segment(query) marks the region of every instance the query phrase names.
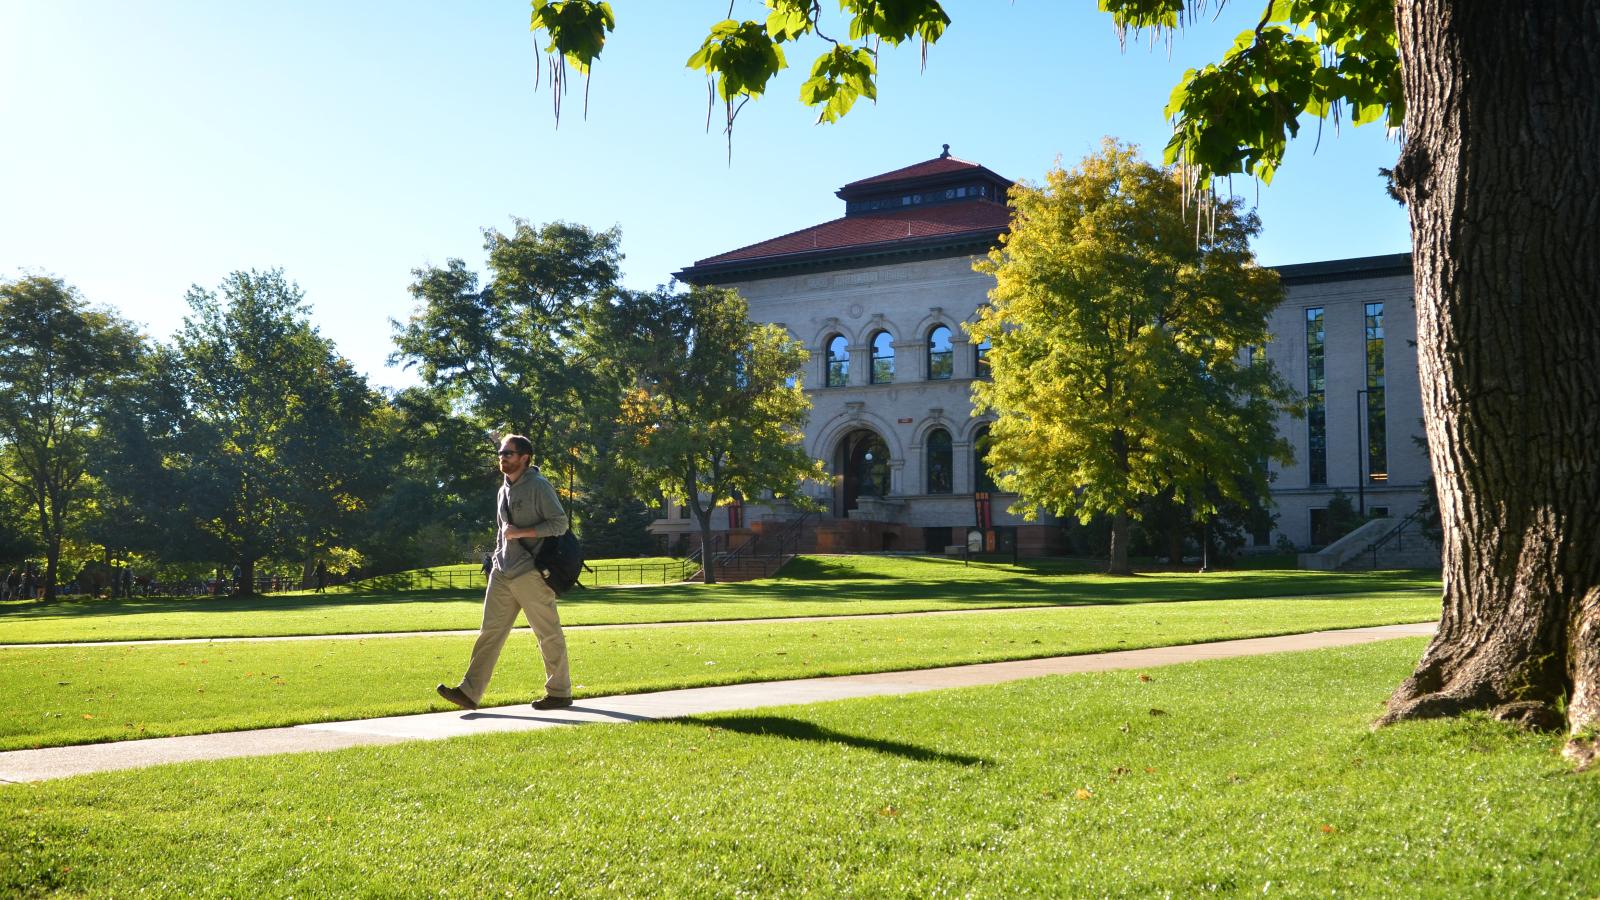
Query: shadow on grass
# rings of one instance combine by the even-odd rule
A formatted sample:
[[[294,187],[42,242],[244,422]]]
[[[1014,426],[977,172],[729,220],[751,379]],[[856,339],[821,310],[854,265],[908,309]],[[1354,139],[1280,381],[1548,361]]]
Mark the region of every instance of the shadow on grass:
[[[540,713],[516,714],[493,712],[471,711],[461,715],[462,720],[495,719],[503,719],[578,725],[595,723],[591,720],[563,717],[561,713]],[[638,722],[653,721],[652,717],[618,711],[601,709],[576,704],[565,709],[562,713],[582,712],[627,722]]]
[[[1155,572],[1125,578],[1084,572],[1076,560],[1030,560],[1021,565],[963,566],[960,560],[925,558],[918,562],[934,566],[939,576],[912,579],[866,570],[830,558],[800,557],[786,568],[781,578],[710,586],[693,583],[660,584],[641,588],[592,588],[571,592],[560,601],[567,607],[594,605],[647,607],[664,604],[711,607],[732,602],[787,602],[838,601],[845,605],[935,599],[958,609],[961,605],[1070,606],[1221,599],[1253,599],[1381,592],[1439,588],[1438,574],[1420,571],[1363,572],[1233,571],[1206,574]],[[420,602],[481,602],[482,589],[444,589],[421,591],[349,591],[244,597],[64,599],[48,604],[28,601],[0,603],[0,619],[13,621],[69,617],[112,617],[150,613],[247,613],[358,606],[383,607]]]
[[[756,736],[769,736],[820,743],[838,744],[918,761],[947,763],[964,766],[987,764],[992,762],[982,757],[943,752],[915,745],[875,738],[870,738],[846,734],[822,727],[810,722],[785,717],[748,715],[716,718],[687,717],[671,720],[676,723],[696,725]]]
[[[963,603],[1067,606],[1219,599],[1250,599],[1382,592],[1439,588],[1438,575],[1424,572],[1358,573],[1241,572],[1198,576],[1191,574],[1150,574],[1128,577],[1071,575],[1052,577],[1026,573],[990,571],[988,579],[918,579],[866,578],[780,579],[721,585],[676,584],[613,592],[604,588],[574,593],[562,598],[563,605],[591,603],[715,605],[733,599],[744,601],[805,601],[828,600],[865,603],[936,598],[957,606]]]
[[[341,593],[260,595],[241,597],[149,597],[110,599],[61,598],[52,603],[33,601],[0,603],[0,619],[17,620],[71,616],[111,616],[178,612],[206,614],[310,609],[319,607],[362,606],[380,606],[428,601],[482,600],[482,591],[440,589],[399,593],[371,591]]]

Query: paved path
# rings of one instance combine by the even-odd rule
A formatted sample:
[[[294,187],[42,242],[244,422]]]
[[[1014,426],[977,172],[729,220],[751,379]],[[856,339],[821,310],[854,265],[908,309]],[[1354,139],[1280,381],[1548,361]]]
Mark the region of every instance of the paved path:
[[[18,751],[0,753],[0,782],[38,781],[81,774],[177,762],[324,750],[579,724],[647,721],[726,711],[994,684],[1049,675],[1153,667],[1185,662],[1350,645],[1403,637],[1432,635],[1436,622],[1330,631],[1179,646],[908,671],[756,683],[582,699],[570,709],[539,713],[526,705],[315,724],[279,728]]]

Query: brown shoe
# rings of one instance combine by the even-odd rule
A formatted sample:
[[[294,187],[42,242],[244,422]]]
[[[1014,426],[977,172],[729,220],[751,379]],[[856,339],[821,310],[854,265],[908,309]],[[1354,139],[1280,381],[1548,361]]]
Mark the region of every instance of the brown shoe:
[[[551,710],[564,708],[572,706],[573,702],[572,697],[559,697],[547,695],[531,704],[534,709],[539,710]]]
[[[478,709],[478,704],[470,699],[458,688],[445,685],[441,683],[436,688],[437,693],[444,699],[457,706],[469,710],[474,710]]]

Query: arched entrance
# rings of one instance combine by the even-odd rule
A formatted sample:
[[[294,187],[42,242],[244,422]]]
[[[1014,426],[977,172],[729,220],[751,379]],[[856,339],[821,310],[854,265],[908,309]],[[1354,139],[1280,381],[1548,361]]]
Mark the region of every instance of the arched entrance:
[[[840,441],[834,454],[835,494],[835,514],[841,518],[849,511],[857,508],[859,497],[887,497],[890,487],[889,450],[883,439],[876,433],[867,429],[858,429],[847,434]]]

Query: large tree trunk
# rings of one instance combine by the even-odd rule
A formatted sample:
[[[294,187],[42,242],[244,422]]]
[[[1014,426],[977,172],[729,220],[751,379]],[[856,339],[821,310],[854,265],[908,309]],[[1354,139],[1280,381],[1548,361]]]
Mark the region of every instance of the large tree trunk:
[[[1441,628],[1412,675],[1393,694],[1381,723],[1487,709],[1499,718],[1545,727],[1566,725],[1574,736],[1567,751],[1582,762],[1594,753],[1593,742],[1576,738],[1600,723],[1600,4],[1575,0],[1520,3],[1397,0],[1396,16],[1406,95],[1406,144],[1394,174],[1412,221],[1423,408],[1444,526],[1444,592]]]
[[[1110,548],[1107,574],[1118,575],[1132,575],[1129,559],[1129,544],[1131,533],[1131,520],[1127,511],[1119,511],[1112,514],[1111,523]]]
[[[696,510],[696,514],[700,526],[702,569],[702,581],[706,584],[716,584],[715,562],[716,556],[715,539],[710,526],[710,511],[702,518]]]
[[[52,534],[49,539],[46,552],[46,568],[43,577],[43,602],[52,603],[57,599],[57,585],[62,539],[59,534]]]

